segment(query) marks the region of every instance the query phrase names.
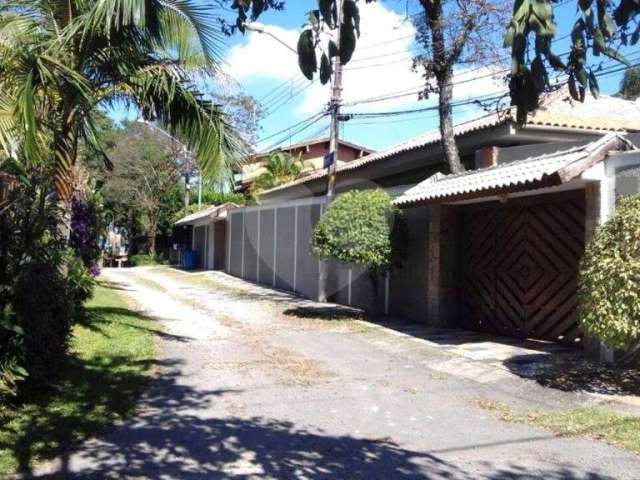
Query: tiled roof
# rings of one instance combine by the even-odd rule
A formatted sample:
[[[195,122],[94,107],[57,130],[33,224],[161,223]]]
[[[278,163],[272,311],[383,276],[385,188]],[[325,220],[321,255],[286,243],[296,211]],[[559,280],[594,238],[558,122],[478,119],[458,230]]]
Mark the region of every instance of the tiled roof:
[[[277,151],[288,151],[320,143],[326,143],[330,141],[330,137],[321,137],[323,138],[318,138],[281,146],[274,149],[258,152],[253,157],[261,157]],[[371,153],[375,151],[367,147],[340,139],[340,145],[346,146],[356,150],[360,150],[366,153]]]
[[[604,95],[597,98],[587,95],[584,104],[570,100],[566,87],[554,92],[549,94],[542,100],[539,109],[528,117],[528,125],[581,129],[593,131],[640,131],[640,103]],[[407,152],[438,143],[441,137],[437,129],[392,147],[366,156],[360,159],[338,167],[338,173],[356,169],[372,163],[392,157],[401,153]],[[495,112],[455,125],[454,132],[456,137],[477,131],[498,126],[511,121],[515,112],[510,108],[499,112]],[[311,181],[326,176],[326,172],[322,170],[294,181],[263,192],[264,194],[273,192]]]
[[[397,205],[406,206],[412,204],[446,199],[480,197],[500,191],[522,190],[563,183],[575,177],[605,156],[607,152],[629,144],[619,133],[608,133],[596,141],[580,146],[553,153],[476,170],[472,170],[457,174],[448,175],[438,174],[432,176],[407,191],[393,202]]]
[[[208,218],[214,219],[223,216],[227,210],[234,208],[238,208],[237,204],[230,202],[228,202],[221,205],[213,206],[207,208],[186,216],[175,222],[175,226],[186,225]]]

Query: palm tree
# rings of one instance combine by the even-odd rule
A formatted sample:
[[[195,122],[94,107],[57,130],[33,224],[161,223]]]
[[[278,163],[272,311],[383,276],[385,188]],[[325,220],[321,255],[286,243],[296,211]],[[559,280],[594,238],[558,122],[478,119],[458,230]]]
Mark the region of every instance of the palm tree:
[[[278,186],[300,178],[303,174],[304,166],[301,155],[293,155],[289,153],[281,151],[276,151],[271,154],[265,167],[267,171],[259,176],[255,181],[253,187],[253,192],[258,192]]]
[[[94,114],[107,107],[115,105],[137,108],[144,119],[158,122],[187,145],[194,153],[204,175],[212,179],[232,170],[243,156],[244,146],[218,107],[198,90],[197,84],[220,78],[220,50],[223,38],[217,28],[215,12],[220,8],[200,0],[8,0],[0,8],[0,156],[18,158],[27,164],[51,162],[55,165],[54,182],[58,198],[67,205],[73,192],[72,172],[77,160],[79,141],[102,152],[94,123]]]

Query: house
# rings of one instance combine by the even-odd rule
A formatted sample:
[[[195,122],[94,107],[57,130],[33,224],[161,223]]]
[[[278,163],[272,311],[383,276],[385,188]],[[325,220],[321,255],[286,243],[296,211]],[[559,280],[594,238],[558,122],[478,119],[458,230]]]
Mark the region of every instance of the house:
[[[238,208],[237,204],[230,202],[220,205],[210,207],[184,217],[174,224],[175,237],[179,239],[180,251],[190,251],[195,252],[195,268],[213,270],[225,270],[227,243],[227,225],[226,221],[229,211]],[[181,263],[179,258],[175,258],[175,263]]]
[[[284,147],[256,154],[252,156],[247,164],[242,167],[237,191],[247,191],[255,179],[266,172],[266,165],[271,155],[275,152],[280,151],[288,153],[294,156],[300,156],[303,161],[304,167],[303,174],[308,174],[320,171],[324,168],[324,156],[330,152],[329,138],[321,138],[297,143]],[[338,151],[338,165],[344,165],[359,159],[374,152],[370,149],[345,141],[340,141]]]
[[[521,338],[534,338],[578,344],[584,343],[577,324],[576,286],[579,261],[596,226],[610,215],[623,182],[626,194],[638,191],[638,179],[628,172],[638,172],[640,136],[640,105],[615,97],[587,98],[583,104],[572,101],[564,89],[546,96],[526,125],[517,125],[512,109],[484,115],[455,126],[456,138],[467,172],[449,176],[440,149],[439,132],[430,132],[402,144],[338,166],[336,192],[377,187],[387,190],[403,210],[408,230],[407,260],[404,265],[372,282],[367,273],[357,266],[318,261],[308,252],[312,230],[325,208],[326,171],[319,171],[261,194],[262,205],[235,210],[229,213],[226,271],[230,274],[316,299],[320,293],[320,274],[327,274],[330,300],[345,304],[376,309],[388,315],[404,317],[436,326],[461,327]]]

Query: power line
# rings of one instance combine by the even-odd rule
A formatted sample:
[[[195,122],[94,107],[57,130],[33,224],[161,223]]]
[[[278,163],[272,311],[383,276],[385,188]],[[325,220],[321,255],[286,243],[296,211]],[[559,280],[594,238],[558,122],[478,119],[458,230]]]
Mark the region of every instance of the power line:
[[[320,117],[326,116],[326,112],[319,112],[315,114],[296,123],[292,125],[260,139],[259,139],[257,143],[263,143],[268,140],[296,128],[305,123],[315,119],[315,118]]]
[[[295,93],[291,92],[289,96],[283,98],[281,102],[273,107],[270,111],[267,112],[264,118],[267,118],[275,113],[295,98],[297,97],[312,86],[314,82],[310,82],[300,86]]]

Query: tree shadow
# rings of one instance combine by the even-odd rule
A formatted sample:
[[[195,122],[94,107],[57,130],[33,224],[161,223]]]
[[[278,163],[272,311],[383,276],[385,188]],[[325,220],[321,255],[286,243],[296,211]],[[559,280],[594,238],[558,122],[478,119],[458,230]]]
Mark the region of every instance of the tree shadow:
[[[95,479],[145,478],[198,479],[258,479],[449,479],[470,480],[478,478],[497,480],[510,479],[601,480],[614,478],[592,471],[585,472],[571,465],[560,465],[550,468],[532,468],[519,465],[494,466],[489,462],[481,462],[473,468],[460,466],[435,454],[409,450],[388,439],[374,439],[358,438],[348,435],[330,435],[323,432],[299,428],[290,422],[258,417],[243,418],[233,417],[207,419],[194,415],[180,405],[174,409],[160,409],[148,417],[142,417],[106,438],[85,447],[80,457],[70,461],[66,458],[57,471],[38,478]],[[461,449],[478,449],[483,445],[472,445]],[[486,473],[479,476],[478,469]]]
[[[133,322],[127,322],[127,319],[132,320],[141,320],[147,323],[158,323],[157,319],[135,311],[126,308],[116,307],[86,307],[83,316],[77,319],[76,323],[92,331],[108,337],[110,336],[103,327],[111,323],[110,317],[117,316],[120,318],[118,323],[129,328],[146,331],[164,340],[183,342],[188,342],[192,340],[190,337],[172,334],[165,332],[161,329],[152,328],[138,325]]]
[[[344,306],[337,305],[321,306],[300,306],[284,310],[283,314],[287,316],[306,319],[317,319],[331,321],[358,320],[365,319],[363,313],[359,310]]]
[[[640,395],[640,370],[615,367],[592,361],[581,356],[570,358],[557,357],[539,354],[516,356],[505,361],[504,365],[513,373],[521,377],[534,380],[542,386],[568,392],[581,391],[609,395]]]
[[[187,387],[181,386],[175,381],[181,375],[181,362],[173,360],[161,361],[150,360],[132,361],[128,357],[110,356],[88,360],[70,359],[63,375],[64,380],[54,384],[47,391],[29,392],[29,403],[24,405],[27,411],[6,425],[6,434],[0,436],[0,450],[12,451],[18,463],[18,472],[30,475],[35,461],[51,460],[65,454],[79,442],[86,440],[113,423],[131,416],[136,410],[138,401],[146,387],[151,387],[143,396],[142,405],[150,406],[159,401],[166,408],[178,403],[182,408],[200,408],[212,399],[230,391],[215,390],[195,392]],[[151,369],[161,369],[164,373],[155,377],[150,385],[147,373]]]

